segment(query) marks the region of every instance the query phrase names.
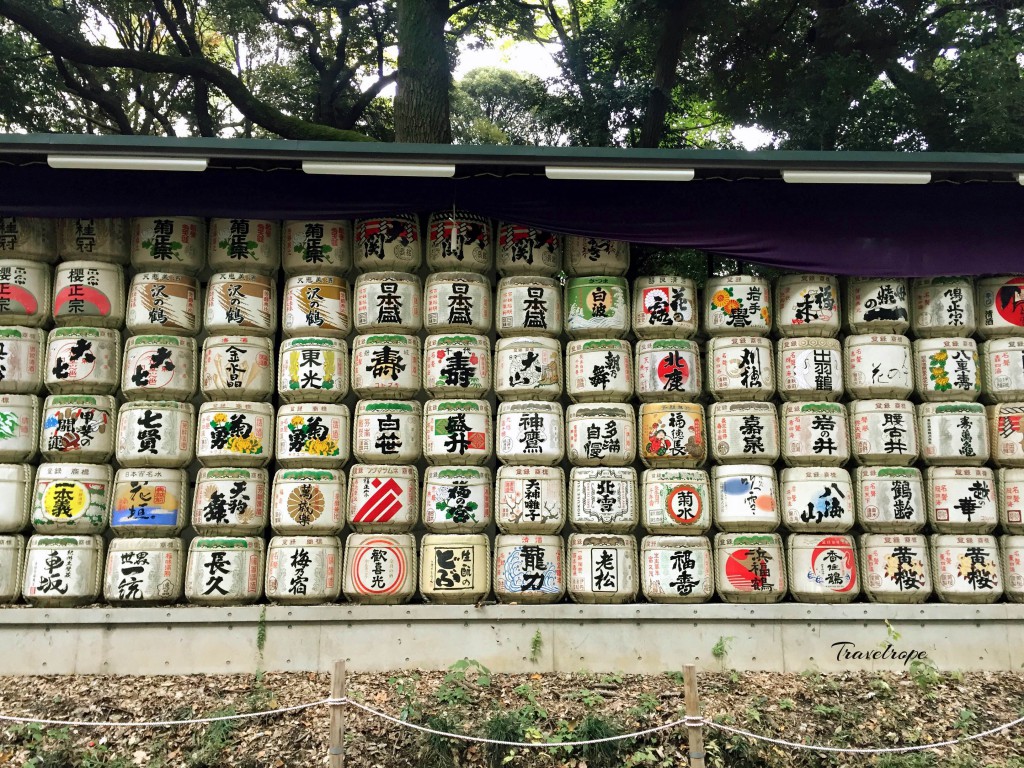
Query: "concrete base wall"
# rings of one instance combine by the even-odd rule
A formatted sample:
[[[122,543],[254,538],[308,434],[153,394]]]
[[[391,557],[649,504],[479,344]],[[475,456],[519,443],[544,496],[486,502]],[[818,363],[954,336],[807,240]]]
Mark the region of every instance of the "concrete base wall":
[[[639,605],[605,606],[563,604],[548,606],[390,606],[99,608],[60,609],[10,608],[0,611],[0,675],[241,673],[257,671],[328,671],[334,659],[345,658],[351,671],[444,669],[462,657],[475,659],[497,672],[596,672],[657,673],[694,661],[702,670],[837,671],[857,670],[900,671],[923,652],[940,670],[1019,670],[1024,664],[1024,605],[767,605]],[[712,650],[724,637],[727,654],[717,658]],[[266,630],[263,652],[258,649],[261,626]],[[539,632],[540,644],[534,654],[534,639]]]

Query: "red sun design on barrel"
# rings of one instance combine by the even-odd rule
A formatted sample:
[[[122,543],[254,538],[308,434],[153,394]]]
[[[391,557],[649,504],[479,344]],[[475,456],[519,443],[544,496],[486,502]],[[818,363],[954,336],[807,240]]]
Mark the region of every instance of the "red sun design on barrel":
[[[1024,326],[1024,277],[1017,277],[1009,280],[998,288],[996,299],[996,310],[1005,321],[1015,326]]]
[[[100,316],[106,316],[110,314],[111,308],[110,300],[104,293],[97,289],[89,286],[73,285],[62,288],[55,297],[55,312],[59,314],[65,312],[69,303],[74,300],[93,305]]]
[[[657,368],[657,376],[663,387],[671,377],[676,377],[680,383],[685,383],[689,378],[690,373],[689,369],[689,365],[685,358],[677,353],[664,356],[658,361]]]

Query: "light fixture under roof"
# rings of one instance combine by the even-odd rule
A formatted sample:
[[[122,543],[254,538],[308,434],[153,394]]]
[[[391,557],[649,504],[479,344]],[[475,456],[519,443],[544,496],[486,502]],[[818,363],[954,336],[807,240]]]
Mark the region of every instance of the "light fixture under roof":
[[[782,170],[784,182],[793,183],[820,184],[928,184],[931,180],[931,171],[895,172],[867,171],[814,171]]]
[[[197,172],[206,171],[208,162],[205,158],[150,155],[143,156],[107,155],[49,154],[47,158],[48,165],[55,169],[109,170],[128,171],[174,171]]]
[[[546,177],[553,180],[637,181],[692,181],[695,175],[694,169],[678,168],[625,167],[617,166],[605,167],[587,166],[545,166]]]
[[[376,163],[321,161],[302,161],[302,169],[306,174],[325,175],[389,176],[452,178],[455,174],[455,164],[393,163]]]

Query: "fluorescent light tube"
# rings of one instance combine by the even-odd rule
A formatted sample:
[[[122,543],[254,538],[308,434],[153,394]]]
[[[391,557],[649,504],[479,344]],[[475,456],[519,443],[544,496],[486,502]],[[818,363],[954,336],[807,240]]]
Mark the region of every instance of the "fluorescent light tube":
[[[302,170],[307,174],[330,175],[431,177],[450,178],[455,176],[455,164],[373,163],[318,161],[302,161]]]
[[[47,157],[48,166],[55,169],[117,170],[136,171],[189,171],[193,172],[206,171],[208,163],[207,159],[169,156],[79,155],[56,155],[52,154]]]
[[[593,180],[616,181],[692,181],[695,175],[694,169],[676,168],[638,168],[616,167],[568,166],[546,166],[545,171],[547,178],[555,180]]]
[[[842,184],[928,184],[931,180],[931,172],[887,172],[865,171],[806,171],[782,170],[784,182],[793,183]]]

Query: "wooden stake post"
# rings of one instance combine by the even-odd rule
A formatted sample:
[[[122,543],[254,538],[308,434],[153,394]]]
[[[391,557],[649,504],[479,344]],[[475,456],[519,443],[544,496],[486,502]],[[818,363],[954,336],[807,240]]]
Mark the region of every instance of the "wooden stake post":
[[[684,669],[685,695],[685,708],[687,717],[700,717],[700,707],[698,694],[696,669],[694,664],[685,664]],[[689,765],[693,768],[705,768],[705,755],[702,725],[687,725],[688,737]]]
[[[338,702],[330,705],[329,763],[330,768],[344,768],[345,764],[344,744],[345,730],[345,708],[344,703]],[[338,660],[334,662],[331,681],[331,699],[340,700],[346,696],[347,686],[345,660]]]

